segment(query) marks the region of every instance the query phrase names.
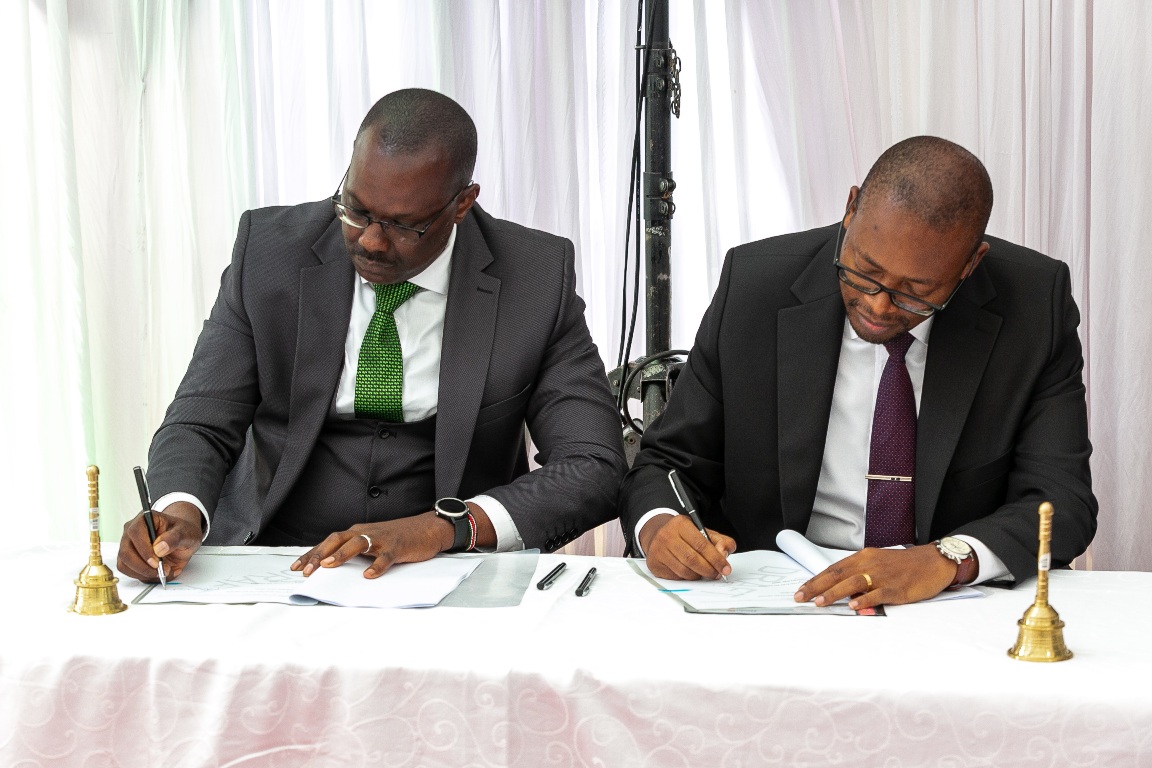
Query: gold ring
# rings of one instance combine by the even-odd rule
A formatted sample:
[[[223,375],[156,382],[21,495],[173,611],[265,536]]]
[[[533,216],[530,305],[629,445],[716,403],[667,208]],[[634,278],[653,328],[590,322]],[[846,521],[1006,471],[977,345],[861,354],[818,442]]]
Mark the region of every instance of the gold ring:
[[[864,579],[869,590],[873,588],[873,582],[870,576],[866,573],[862,574]]]
[[[367,547],[364,553],[367,553],[371,551],[373,544],[372,540],[368,535],[364,534],[360,534],[361,537],[364,538],[367,543]]]

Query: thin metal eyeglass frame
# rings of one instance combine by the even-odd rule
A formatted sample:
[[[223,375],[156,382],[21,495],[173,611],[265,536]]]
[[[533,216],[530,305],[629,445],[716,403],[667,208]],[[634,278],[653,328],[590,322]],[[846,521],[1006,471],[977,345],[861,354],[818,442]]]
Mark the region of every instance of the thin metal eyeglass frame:
[[[415,242],[419,240],[443,214],[460,196],[465,191],[475,183],[472,179],[454,195],[440,210],[436,212],[422,229],[398,223],[372,218],[368,213],[351,207],[340,201],[340,194],[347,175],[347,171],[331,199],[338,218],[348,225],[361,230],[366,230],[374,224],[379,224],[385,236],[389,236],[389,229],[397,230],[398,234],[407,233],[412,233],[417,236]],[[344,212],[351,212],[366,219],[369,223],[361,225],[344,217]]]
[[[929,317],[945,308],[955,296],[969,275],[964,274],[944,302],[939,305],[907,293],[885,287],[877,281],[843,264],[839,258],[842,252],[844,227],[842,220],[839,227],[833,265],[837,268],[840,281],[852,288],[865,294],[874,296],[882,292],[887,293],[893,305],[900,309],[922,317]],[[906,307],[898,301],[898,297],[919,304],[925,305],[927,309],[919,310]],[[845,272],[874,287],[873,291],[855,283],[845,277]],[[978,244],[965,263],[964,272],[968,272],[969,266],[979,247]]]

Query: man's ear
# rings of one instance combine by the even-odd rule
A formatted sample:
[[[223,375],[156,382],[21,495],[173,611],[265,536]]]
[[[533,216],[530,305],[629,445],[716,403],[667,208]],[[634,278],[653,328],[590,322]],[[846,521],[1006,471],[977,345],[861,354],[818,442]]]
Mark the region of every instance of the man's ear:
[[[845,227],[847,227],[855,213],[859,200],[860,187],[854,185],[850,189],[845,208],[844,216],[842,220]]]
[[[454,223],[459,224],[470,209],[479,195],[480,186],[474,182],[460,197],[457,209],[454,218]]]
[[[969,268],[963,276],[964,280],[968,278],[979,264],[990,248],[989,242],[981,242],[972,259]]]

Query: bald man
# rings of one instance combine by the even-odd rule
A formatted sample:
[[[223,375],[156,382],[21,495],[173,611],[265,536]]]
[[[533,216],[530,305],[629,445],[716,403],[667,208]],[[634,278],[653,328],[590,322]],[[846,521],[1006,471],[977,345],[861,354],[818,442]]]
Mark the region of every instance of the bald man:
[[[494,218],[475,204],[481,187],[473,179],[478,133],[462,106],[432,90],[408,89],[388,94],[370,109],[355,137],[349,166],[332,199],[257,210],[243,214],[232,259],[183,381],[149,450],[148,480],[154,497],[158,536],[153,545],[140,515],[126,524],[119,554],[120,571],[146,581],[179,574],[207,536],[208,543],[312,546],[292,567],[306,575],[363,554],[373,558],[364,575],[377,578],[394,563],[427,560],[441,551],[555,549],[613,516],[618,483],[625,469],[621,432],[601,360],[587,328],[576,283],[572,242]],[[525,429],[531,434],[540,467],[529,473]]]
[[[1054,503],[1053,564],[1064,565],[1086,550],[1095,532],[1098,506],[1091,487],[1082,350],[1076,333],[1079,320],[1066,264],[985,234],[994,195],[982,163],[964,148],[940,138],[924,136],[904,140],[881,155],[860,187],[851,187],[840,224],[743,245],[728,252],[718,287],[664,414],[644,435],[641,452],[621,488],[621,519],[625,534],[658,577],[686,579],[718,578],[731,572],[726,556],[734,551],[773,548],[782,528],[797,530],[819,545],[858,552],[802,585],[795,599],[823,606],[849,596],[855,609],[925,600],[954,585],[1027,579],[1036,569],[1037,507],[1043,500]],[[681,509],[667,476],[674,468],[693,497],[712,541],[702,537]]]

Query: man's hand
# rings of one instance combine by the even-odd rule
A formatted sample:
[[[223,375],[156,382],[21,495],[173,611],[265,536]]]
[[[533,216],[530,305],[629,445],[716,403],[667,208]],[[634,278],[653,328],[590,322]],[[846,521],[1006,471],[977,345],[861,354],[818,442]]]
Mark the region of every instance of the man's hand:
[[[797,602],[811,601],[818,606],[828,606],[843,598],[857,595],[847,603],[854,610],[885,604],[893,605],[917,602],[937,595],[951,584],[957,572],[957,564],[940,554],[934,543],[905,549],[887,549],[867,548],[850,556],[828,568],[802,585],[795,596]]]
[[[654,575],[660,578],[687,580],[716,579],[731,574],[731,567],[727,561],[727,556],[736,550],[734,539],[709,529],[710,541],[703,536],[687,515],[657,515],[646,523],[640,533],[640,543],[645,555],[648,567]]]
[[[450,548],[453,542],[453,529],[451,524],[439,518],[431,511],[416,516],[389,521],[355,525],[347,530],[330,534],[321,543],[299,558],[290,566],[292,571],[301,571],[307,577],[319,567],[331,568],[339,566],[358,555],[364,555],[374,558],[373,563],[364,572],[365,578],[377,578],[397,563],[425,561]]]
[[[162,512],[153,512],[152,516],[157,535],[155,544],[150,543],[147,529],[142,512],[125,524],[118,555],[117,568],[121,573],[145,582],[159,582],[157,572],[158,558],[163,558],[166,577],[172,579],[178,577],[201,544],[202,536],[202,514],[196,506],[187,502],[177,502],[170,505]]]

